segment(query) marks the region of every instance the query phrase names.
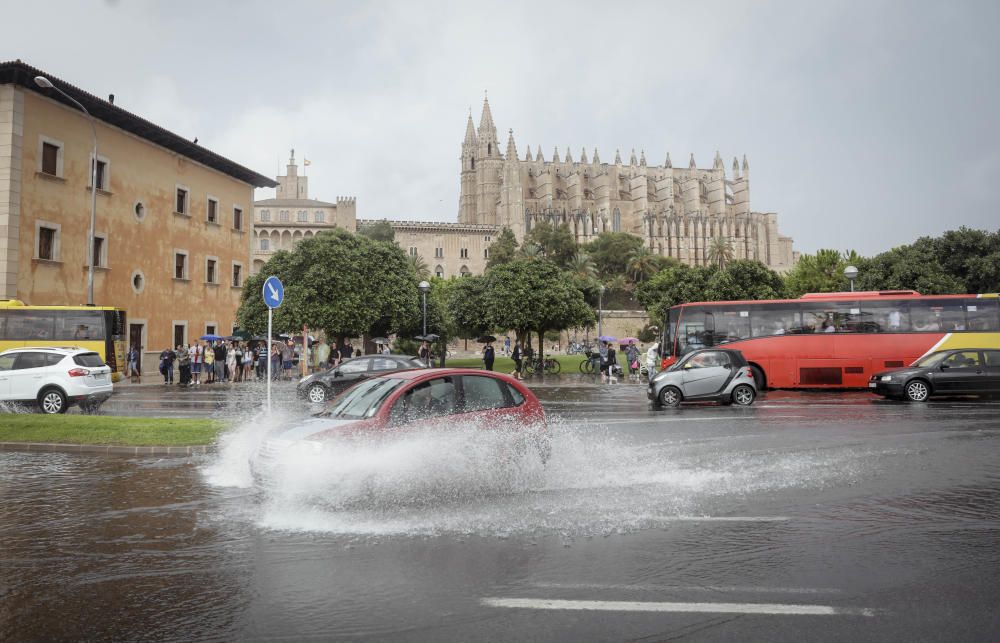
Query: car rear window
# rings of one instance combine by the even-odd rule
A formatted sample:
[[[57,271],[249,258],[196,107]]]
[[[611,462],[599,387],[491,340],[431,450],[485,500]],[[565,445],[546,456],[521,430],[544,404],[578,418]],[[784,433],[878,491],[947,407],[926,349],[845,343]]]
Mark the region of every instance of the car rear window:
[[[506,384],[508,390],[513,400],[514,406],[519,406],[525,402],[524,396],[513,386],[509,384]]]
[[[464,410],[468,412],[506,407],[508,403],[499,380],[486,376],[463,376],[462,380],[464,395]]]
[[[73,360],[77,365],[85,367],[103,367],[105,364],[99,354],[92,352],[89,353],[82,353],[74,356]]]

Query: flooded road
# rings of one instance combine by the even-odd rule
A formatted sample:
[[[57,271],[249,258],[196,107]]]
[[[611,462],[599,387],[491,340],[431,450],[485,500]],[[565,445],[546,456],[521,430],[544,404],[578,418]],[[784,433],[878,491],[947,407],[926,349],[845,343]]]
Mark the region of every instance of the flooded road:
[[[459,429],[428,431],[399,438],[345,443],[331,454],[297,460],[276,487],[253,486],[248,465],[264,427],[244,425],[224,438],[217,453],[199,458],[130,458],[81,454],[0,452],[0,640],[93,639],[231,640],[235,639],[554,640],[887,640],[983,640],[1000,630],[995,603],[1000,580],[1000,404],[958,400],[916,405],[876,402],[866,394],[772,393],[749,409],[708,406],[651,412],[641,386],[594,387],[569,381],[536,388],[552,420],[553,456],[548,464],[499,459],[496,438]],[[201,396],[207,414],[233,412]],[[295,415],[303,410],[286,396],[281,403]]]

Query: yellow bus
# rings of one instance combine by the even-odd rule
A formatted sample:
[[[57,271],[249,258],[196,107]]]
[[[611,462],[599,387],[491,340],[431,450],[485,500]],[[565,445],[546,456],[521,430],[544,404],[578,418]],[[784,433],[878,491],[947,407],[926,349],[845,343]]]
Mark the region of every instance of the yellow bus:
[[[97,352],[112,370],[112,381],[120,381],[126,366],[125,351],[126,312],[113,307],[67,306],[29,306],[18,300],[0,300],[0,351],[29,346],[53,346],[57,347],[74,346]]]

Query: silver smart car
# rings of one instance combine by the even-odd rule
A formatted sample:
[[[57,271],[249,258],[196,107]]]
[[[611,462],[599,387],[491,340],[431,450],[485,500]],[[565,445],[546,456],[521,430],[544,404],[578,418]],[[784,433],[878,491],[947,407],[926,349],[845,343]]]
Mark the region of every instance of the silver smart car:
[[[723,404],[751,405],[756,398],[757,390],[752,371],[745,358],[739,350],[715,348],[695,350],[686,355],[668,369],[656,375],[649,385],[648,396],[657,405],[671,407],[690,401],[717,401]]]

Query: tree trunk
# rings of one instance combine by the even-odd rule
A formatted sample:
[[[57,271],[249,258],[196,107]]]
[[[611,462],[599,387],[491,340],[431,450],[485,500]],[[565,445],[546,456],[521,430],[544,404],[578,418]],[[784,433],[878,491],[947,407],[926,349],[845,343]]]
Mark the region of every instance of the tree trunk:
[[[536,332],[538,332],[539,343],[538,360],[539,365],[543,368],[539,369],[544,377],[544,345],[545,329],[540,329]]]

